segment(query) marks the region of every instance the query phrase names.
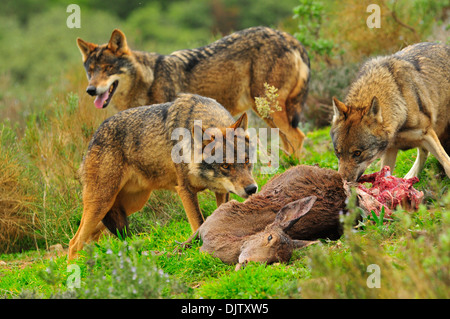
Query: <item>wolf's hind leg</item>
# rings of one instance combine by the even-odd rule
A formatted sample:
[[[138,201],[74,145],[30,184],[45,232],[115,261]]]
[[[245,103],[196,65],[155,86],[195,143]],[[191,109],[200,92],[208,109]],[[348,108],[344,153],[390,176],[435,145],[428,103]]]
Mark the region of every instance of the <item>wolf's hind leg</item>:
[[[445,171],[447,176],[450,177],[450,158],[448,154],[446,153],[439,140],[434,130],[430,129],[424,137],[424,140],[422,144],[425,149],[426,149],[436,157],[439,161],[443,167]]]
[[[102,235],[108,234],[108,231],[106,227],[103,223],[104,222],[99,222],[101,223],[98,223],[94,233],[91,236],[90,241],[98,241]]]
[[[420,148],[417,148],[417,157],[414,163],[409,172],[405,175],[405,179],[406,179],[414,177],[418,177],[424,166],[428,155],[428,151],[422,147],[418,147]]]
[[[280,135],[283,145],[284,150],[289,154],[294,154],[295,158],[299,158],[303,144],[304,139],[306,135],[297,127],[293,127],[289,121],[285,109],[282,111],[272,113],[273,122],[276,128],[280,129]],[[266,121],[269,125],[273,127],[268,121]]]
[[[84,244],[98,238],[102,229],[99,225],[108,212],[113,206],[120,188],[122,176],[122,169],[108,169],[105,165],[99,167],[97,163],[105,163],[110,158],[99,157],[94,154],[85,160],[84,168],[83,203],[83,213],[79,227],[74,237],[70,240],[69,247],[69,260],[75,258],[78,251],[82,249]]]
[[[84,206],[82,218],[78,229],[74,237],[70,240],[69,247],[69,261],[77,256],[77,252],[83,248],[84,244],[89,242],[94,239],[98,239],[98,235],[99,229],[98,225],[102,220],[112,206],[114,202],[114,197],[108,202],[102,202],[95,204],[94,202],[84,201]]]

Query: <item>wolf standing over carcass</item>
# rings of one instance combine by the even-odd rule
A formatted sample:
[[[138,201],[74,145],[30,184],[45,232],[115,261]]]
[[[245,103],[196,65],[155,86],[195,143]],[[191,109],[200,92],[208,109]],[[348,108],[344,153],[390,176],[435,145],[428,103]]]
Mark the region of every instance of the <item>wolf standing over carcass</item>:
[[[417,176],[422,170],[429,152],[439,160],[446,173],[450,177],[450,100],[450,47],[444,44],[432,43],[417,43],[389,56],[373,58],[363,64],[355,81],[351,86],[344,103],[333,97],[334,116],[332,122],[331,135],[336,155],[339,161],[339,172],[349,181],[357,180],[374,159],[382,157],[381,167],[389,166],[393,172],[398,151],[418,147],[418,155],[406,178]]]
[[[253,163],[249,160],[250,144],[247,132],[247,117],[246,112],[235,122],[229,112],[214,100],[196,95],[182,93],[174,102],[134,108],[120,112],[104,121],[93,136],[80,170],[83,187],[83,213],[79,228],[69,245],[69,259],[74,258],[85,243],[98,239],[106,226],[113,234],[124,234],[128,225],[127,216],[141,209],[147,201],[152,191],[160,189],[176,190],[180,197],[193,232],[204,222],[196,194],[205,189],[215,192],[218,206],[227,200],[228,193],[232,192],[244,198],[257,192],[257,186],[252,176]],[[188,144],[188,161],[174,161],[173,149],[182,141]],[[220,160],[208,160],[210,156],[206,150],[213,142],[216,153],[220,149],[227,157]],[[194,133],[184,137],[180,142],[173,139],[174,131],[181,128]],[[203,131],[210,128],[221,131],[222,140],[218,135],[211,136],[212,141],[205,140]],[[234,156],[232,164],[227,160],[230,153]],[[202,128],[195,123],[197,119],[202,119]],[[225,133],[230,129],[237,132],[233,135]],[[196,153],[196,145],[200,146],[201,155]],[[237,145],[245,145],[244,152]],[[244,158],[238,161],[237,156]],[[200,160],[195,160],[196,155]]]
[[[254,27],[234,33],[206,46],[195,49],[180,50],[167,55],[135,51],[129,48],[124,34],[119,30],[113,30],[109,43],[102,45],[93,44],[78,38],[77,42],[82,55],[89,82],[87,93],[96,97],[94,103],[97,108],[104,108],[110,103],[120,110],[132,107],[173,101],[180,92],[197,94],[215,99],[234,116],[252,108],[257,112],[254,97],[264,96],[264,82],[278,89],[278,103],[280,110],[271,114],[271,118],[263,118],[269,126],[279,128],[284,148],[290,154],[294,153],[298,158],[305,135],[298,127],[301,109],[307,97],[310,72],[308,55],[301,43],[289,34],[265,27]]]

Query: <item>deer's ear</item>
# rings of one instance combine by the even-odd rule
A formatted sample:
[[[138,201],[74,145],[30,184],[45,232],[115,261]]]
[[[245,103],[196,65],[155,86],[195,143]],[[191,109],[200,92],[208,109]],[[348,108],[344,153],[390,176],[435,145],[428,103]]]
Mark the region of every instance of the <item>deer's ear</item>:
[[[294,249],[301,249],[312,244],[319,243],[319,241],[315,241],[297,240],[292,240],[293,246],[294,244]]]
[[[317,198],[316,196],[310,196],[295,201],[288,204],[283,207],[277,214],[275,221],[283,230],[286,230],[293,226],[300,218],[309,212],[315,202]]]

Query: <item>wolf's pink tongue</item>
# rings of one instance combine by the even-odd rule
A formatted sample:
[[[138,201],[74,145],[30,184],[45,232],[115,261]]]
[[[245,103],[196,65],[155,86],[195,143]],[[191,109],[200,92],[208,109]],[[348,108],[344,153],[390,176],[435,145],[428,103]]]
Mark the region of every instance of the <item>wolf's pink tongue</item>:
[[[104,107],[103,106],[104,102],[108,99],[109,95],[109,91],[107,91],[102,94],[97,96],[94,102],[95,106],[100,109]]]

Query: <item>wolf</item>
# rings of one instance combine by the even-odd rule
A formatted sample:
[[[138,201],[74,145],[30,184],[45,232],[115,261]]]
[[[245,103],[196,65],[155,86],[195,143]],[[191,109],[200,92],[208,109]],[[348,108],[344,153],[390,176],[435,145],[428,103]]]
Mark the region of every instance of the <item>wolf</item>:
[[[373,58],[363,64],[343,103],[333,96],[334,114],[330,133],[339,165],[339,171],[348,181],[355,181],[360,177],[371,162],[381,157],[381,167],[389,166],[393,171],[398,150],[417,148],[419,153],[412,167],[405,177],[411,178],[420,174],[429,152],[437,158],[445,170],[446,175],[450,177],[450,159],[448,155],[450,151],[450,46],[437,43],[418,43],[407,47],[392,55]]]
[[[128,225],[127,216],[141,209],[147,201],[153,190],[164,189],[176,191],[181,199],[191,227],[194,232],[204,220],[198,204],[197,193],[205,189],[215,192],[217,205],[227,201],[230,192],[245,198],[255,193],[258,187],[252,176],[253,161],[248,160],[251,147],[247,130],[247,116],[245,112],[236,122],[226,109],[214,100],[193,94],[180,94],[174,101],[148,106],[143,106],[121,111],[104,121],[94,134],[80,168],[80,175],[82,183],[83,213],[79,228],[69,245],[69,259],[74,258],[85,243],[98,239],[105,227],[114,234],[125,234]],[[192,161],[171,161],[174,146],[179,143],[172,132],[181,128],[194,132],[189,137]],[[194,146],[198,145],[203,150],[215,141],[214,149],[221,149],[224,155],[231,147],[234,157],[231,161],[208,161],[207,152],[200,152],[200,161],[194,161]],[[213,134],[204,135],[210,127],[220,131],[224,138],[222,142]],[[239,142],[245,145],[242,161],[236,161]],[[242,134],[226,135],[226,129],[241,130]],[[194,122],[202,119],[202,128]],[[210,140],[205,140],[206,135]]]
[[[252,108],[259,116],[255,103],[255,97],[264,96],[264,82],[278,89],[278,110],[264,119],[271,128],[279,128],[284,150],[299,157],[305,135],[298,127],[301,109],[306,101],[310,76],[310,64],[308,55],[302,44],[292,36],[287,33],[264,27],[254,27],[234,33],[201,48],[180,50],[167,55],[130,50],[125,35],[119,29],[114,30],[108,43],[101,45],[94,44],[78,38],[77,42],[88,78],[87,93],[96,97],[94,103],[97,108],[104,108],[111,104],[119,110],[144,105],[168,102],[174,100],[177,94],[183,92],[197,94],[215,99],[234,116]]]

